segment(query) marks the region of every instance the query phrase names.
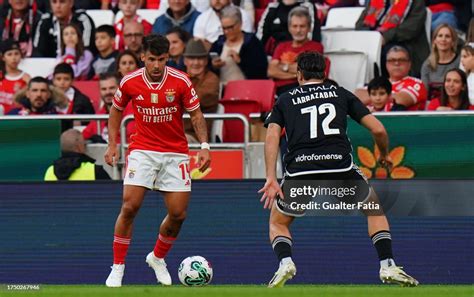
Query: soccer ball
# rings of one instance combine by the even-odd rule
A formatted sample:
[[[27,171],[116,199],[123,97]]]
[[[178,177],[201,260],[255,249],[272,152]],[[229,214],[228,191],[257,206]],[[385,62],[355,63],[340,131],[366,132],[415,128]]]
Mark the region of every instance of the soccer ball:
[[[191,256],[184,259],[181,263],[178,270],[178,275],[180,280],[183,285],[188,286],[201,286],[206,285],[210,283],[213,275],[213,270],[210,264],[204,257],[200,256]]]

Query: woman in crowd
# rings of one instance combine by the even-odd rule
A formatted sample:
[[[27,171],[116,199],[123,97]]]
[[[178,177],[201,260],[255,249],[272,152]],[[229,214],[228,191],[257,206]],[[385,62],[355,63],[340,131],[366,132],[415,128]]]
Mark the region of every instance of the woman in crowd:
[[[222,10],[220,17],[221,25],[224,32],[212,46],[210,51],[212,56],[213,52],[218,55],[212,59],[212,66],[219,70],[221,83],[226,83],[231,80],[254,79],[265,79],[268,65],[267,58],[261,43],[253,33],[247,33],[242,31],[242,16],[239,8],[232,6],[228,6]]]
[[[139,67],[139,61],[137,57],[136,57],[134,53],[128,50],[121,52],[117,57],[116,63],[116,67],[115,71],[121,79],[122,78],[126,75],[138,69]]]
[[[93,61],[93,56],[91,52],[85,48],[83,41],[81,30],[74,24],[69,24],[63,28],[61,35],[62,54],[61,61],[71,65],[74,71],[75,80],[85,80],[90,70],[92,59]]]
[[[457,43],[457,35],[455,30],[447,24],[442,24],[437,27],[433,34],[430,54],[423,64],[421,70],[421,78],[427,90],[429,95],[428,99],[439,98],[445,75],[448,70],[458,66],[460,58],[456,51]]]
[[[441,98],[432,99],[427,109],[430,111],[441,111],[464,110],[474,110],[474,106],[469,104],[468,91],[467,80],[466,75],[463,71],[457,68],[453,68],[446,73],[443,86],[441,93]]]

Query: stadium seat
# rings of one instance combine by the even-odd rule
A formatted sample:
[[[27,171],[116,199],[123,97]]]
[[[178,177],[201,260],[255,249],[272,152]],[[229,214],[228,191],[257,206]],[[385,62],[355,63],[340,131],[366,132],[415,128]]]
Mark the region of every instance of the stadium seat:
[[[151,24],[153,25],[157,17],[158,18],[160,15],[160,10],[152,9],[138,9],[137,12],[138,16],[139,14],[140,16]]]
[[[262,111],[270,111],[273,106],[274,101],[275,97],[275,84],[273,80],[237,80],[233,81],[229,81],[226,85],[224,89],[224,94],[222,99],[241,99],[254,100],[259,103]]]
[[[368,58],[368,63],[365,78],[365,83],[368,83],[374,76],[374,69],[376,66],[380,72],[380,61],[382,45],[382,35],[377,31],[356,31],[352,30],[348,31],[341,31],[327,30],[322,32],[322,42],[324,46],[325,52],[345,51],[352,52],[362,52],[366,54]]]
[[[223,140],[223,129],[224,121],[222,120],[213,120],[212,125],[210,133],[210,141],[213,142],[222,142]],[[219,103],[217,107],[216,114],[224,114],[225,110],[224,105]]]
[[[53,73],[54,69],[58,62],[57,58],[25,58],[21,60],[21,61],[18,67],[22,70],[29,74],[32,78],[36,76],[41,76],[47,78]]]
[[[426,34],[428,41],[428,43],[431,47],[431,30],[432,14],[431,10],[428,8],[426,8],[427,13],[425,23],[425,28]]]
[[[367,70],[367,62],[368,58],[366,54],[362,52],[338,51],[334,51],[332,52],[325,52],[325,55],[329,57],[331,61],[331,66],[329,74],[329,78],[334,80],[341,86],[352,92],[359,87],[363,87]]]
[[[80,91],[84,94],[90,98],[96,113],[99,111],[101,103],[100,95],[99,90],[99,82],[97,81],[75,81],[73,85]]]
[[[326,20],[326,24],[320,29],[324,30],[351,29],[355,29],[355,25],[365,7],[337,7],[329,10]]]
[[[254,100],[242,99],[223,99],[219,101],[224,107],[226,113],[239,113],[244,115],[248,118],[251,113],[260,113],[261,111],[259,102]],[[242,122],[239,120],[224,120],[223,135],[223,142],[244,142],[244,128]]]
[[[90,10],[86,10],[86,12],[92,19],[96,28],[100,26],[105,24],[109,25],[113,25],[114,17],[114,13],[110,10],[92,9],[88,9]]]

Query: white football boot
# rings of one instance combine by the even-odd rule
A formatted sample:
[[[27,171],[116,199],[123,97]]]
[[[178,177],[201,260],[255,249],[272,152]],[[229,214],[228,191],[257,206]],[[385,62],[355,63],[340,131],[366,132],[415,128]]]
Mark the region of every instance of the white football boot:
[[[296,267],[293,261],[290,259],[289,261],[284,264],[281,264],[279,268],[270,281],[268,285],[269,288],[276,288],[283,287],[287,281],[291,279],[295,276],[296,272]]]
[[[379,274],[380,278],[383,283],[396,283],[401,285],[402,286],[408,286],[413,287],[418,285],[419,283],[417,280],[403,271],[403,267],[395,266],[391,266],[387,267],[384,267],[380,268],[380,270]]]
[[[113,266],[111,266],[111,271],[105,283],[107,287],[121,287],[122,285],[122,281],[124,273],[125,265],[123,264],[113,264]]]
[[[157,280],[157,282],[167,286],[171,285],[172,283],[171,277],[166,267],[167,266],[164,260],[156,257],[153,252],[151,252],[147,255],[146,259],[146,263],[154,270]]]

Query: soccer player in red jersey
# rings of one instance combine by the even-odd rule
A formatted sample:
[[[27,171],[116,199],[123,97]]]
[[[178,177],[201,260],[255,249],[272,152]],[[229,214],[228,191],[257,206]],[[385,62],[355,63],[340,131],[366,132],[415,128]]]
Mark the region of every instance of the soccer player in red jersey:
[[[146,66],[125,76],[115,94],[108,123],[109,135],[109,143],[104,158],[108,164],[113,165],[119,156],[116,144],[116,138],[122,117],[122,112],[130,101],[132,101],[137,132],[131,138],[124,181],[123,200],[121,210],[115,225],[113,248],[113,263],[112,270],[106,282],[107,287],[121,287],[125,264],[125,259],[131,238],[134,219],[140,208],[147,190],[159,190],[163,194],[168,213],[161,225],[154,250],[147,255],[146,262],[154,270],[158,282],[164,285],[171,285],[171,280],[164,259],[176,239],[186,215],[186,211],[190,197],[191,183],[189,168],[188,146],[184,132],[182,116],[185,110],[190,113],[192,124],[202,148],[198,154],[199,169],[204,172],[210,164],[210,157],[206,123],[200,109],[199,99],[187,74],[164,65],[168,59],[169,43],[165,36],[152,34],[144,38],[141,58]]]

